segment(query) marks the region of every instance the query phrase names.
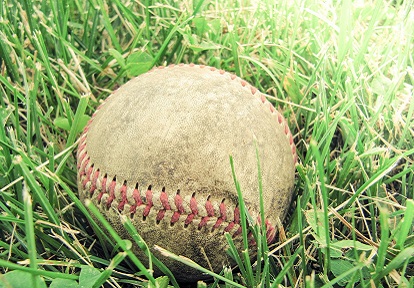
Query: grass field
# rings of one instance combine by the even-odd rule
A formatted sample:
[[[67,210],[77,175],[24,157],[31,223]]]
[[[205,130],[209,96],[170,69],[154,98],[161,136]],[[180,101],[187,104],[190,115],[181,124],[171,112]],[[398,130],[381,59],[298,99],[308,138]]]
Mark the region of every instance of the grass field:
[[[192,1],[70,0],[55,1],[37,0],[2,0],[0,5],[0,215],[0,287],[131,287],[138,286],[157,287],[178,286],[174,279],[149,277],[150,282],[142,278],[137,262],[128,255],[128,243],[121,241],[117,251],[103,240],[92,237],[83,206],[77,197],[75,156],[78,136],[99,103],[121,84],[155,66],[182,63],[205,64],[233,72],[269,95],[269,99],[288,120],[296,143],[299,159],[296,178],[295,197],[289,219],[261,263],[236,271],[225,270],[220,281],[196,284],[205,287],[414,287],[414,100],[414,21],[413,0],[380,1],[252,0]]]

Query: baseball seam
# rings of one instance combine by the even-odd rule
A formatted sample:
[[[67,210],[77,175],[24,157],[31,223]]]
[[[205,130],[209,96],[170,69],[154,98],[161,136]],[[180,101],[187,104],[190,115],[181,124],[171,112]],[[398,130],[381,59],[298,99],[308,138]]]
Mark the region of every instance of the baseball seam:
[[[156,213],[156,224],[168,219],[166,215],[168,210],[170,215],[169,222],[171,226],[179,222],[181,217],[185,217],[184,224],[185,229],[192,224],[196,224],[199,230],[204,228],[211,227],[211,231],[219,229],[225,232],[232,232],[234,237],[241,234],[240,216],[240,212],[237,206],[233,209],[233,215],[231,221],[228,212],[229,208],[224,198],[220,203],[212,203],[209,196],[205,199],[200,199],[194,192],[189,200],[185,201],[180,194],[179,188],[171,198],[167,193],[166,188],[162,187],[161,192],[154,192],[152,186],[142,187],[137,183],[131,184],[126,182],[120,183],[115,176],[111,179],[90,161],[90,157],[87,151],[87,136],[89,127],[95,116],[106,102],[104,101],[97,109],[86,126],[80,139],[77,154],[77,159],[78,177],[82,187],[82,191],[89,191],[88,197],[92,197],[95,192],[98,192],[97,201],[109,209],[115,201],[118,202],[117,209],[121,212],[125,210],[125,205],[128,204],[130,217],[134,217],[138,213],[142,213],[142,219],[144,222],[154,208],[159,210]],[[281,125],[291,148],[294,163],[296,164],[297,160],[296,147],[294,143],[292,134],[284,118],[266,98],[267,97],[245,81],[233,74],[209,66],[190,64],[179,64],[166,67],[156,67],[147,73],[151,73],[159,69],[168,69],[185,66],[203,69],[209,69],[214,72],[229,76],[231,80],[239,82],[241,86],[248,90],[261,101],[263,105],[268,105],[270,112],[275,114],[279,125]],[[267,239],[269,243],[274,239],[276,232],[276,228],[266,219]],[[128,189],[133,191],[128,197]],[[215,222],[212,226],[207,223]],[[257,221],[260,222],[260,214]],[[108,97],[108,98],[117,93],[116,92]],[[140,193],[145,190],[145,194]],[[202,206],[204,211],[200,211]]]

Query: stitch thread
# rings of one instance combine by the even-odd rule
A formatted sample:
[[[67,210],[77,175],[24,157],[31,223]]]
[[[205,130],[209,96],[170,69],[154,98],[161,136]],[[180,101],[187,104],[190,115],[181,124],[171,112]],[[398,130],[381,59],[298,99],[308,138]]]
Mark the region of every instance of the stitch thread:
[[[121,186],[117,188],[117,180],[115,175],[107,187],[108,177],[107,173],[101,176],[101,171],[91,163],[87,150],[86,138],[89,127],[93,121],[94,117],[106,102],[105,100],[98,107],[86,126],[81,137],[77,153],[77,160],[78,176],[83,189],[88,192],[90,198],[98,191],[97,202],[109,208],[114,201],[118,200],[117,210],[124,211],[126,203],[130,205],[129,211],[130,217],[134,217],[139,207],[143,207],[142,214],[142,220],[145,221],[154,205],[154,201],[158,201],[161,205],[156,215],[156,221],[158,225],[162,220],[168,220],[171,226],[175,225],[181,217],[185,217],[184,223],[184,227],[189,227],[198,216],[201,219],[196,229],[200,230],[207,226],[210,219],[216,217],[216,221],[211,229],[212,232],[220,227],[223,227],[223,232],[230,232],[236,230],[231,237],[236,237],[241,234],[240,215],[240,211],[237,205],[233,210],[233,219],[227,219],[227,208],[225,199],[222,199],[217,212],[215,209],[209,195],[204,202],[205,216],[200,216],[199,208],[195,193],[193,193],[188,204],[189,212],[186,213],[183,199],[180,193],[180,189],[177,189],[173,199],[173,203],[170,205],[168,194],[165,187],[162,187],[159,199],[154,199],[154,193],[150,184],[146,190],[145,195],[141,195],[140,186],[138,182],[133,184],[134,188],[132,192],[131,198],[132,203],[128,203],[127,190],[130,184],[124,181]],[[296,147],[293,140],[293,136],[290,132],[289,128],[284,118],[267,99],[265,95],[259,92],[259,99],[262,104],[269,106],[270,113],[276,114],[277,123],[281,125],[290,145],[294,162],[296,165],[297,161]],[[258,94],[258,89],[249,84],[235,75],[209,66],[201,65],[189,64],[188,67],[197,67],[201,69],[208,69],[213,72],[217,72],[222,75],[229,75],[231,80],[238,80],[242,87],[249,89],[252,95]],[[267,239],[270,243],[274,238],[276,233],[276,229],[267,218],[265,222]],[[167,219],[165,217],[167,211],[173,211],[171,218]],[[161,66],[152,69],[149,73],[158,69],[165,69],[166,67]],[[180,64],[178,65],[170,65],[167,67],[182,67],[186,65]],[[109,194],[104,203],[101,203],[105,194]],[[249,233],[249,239],[253,239],[251,233]],[[116,93],[116,91],[108,97],[108,98]],[[260,216],[257,221],[260,223]]]

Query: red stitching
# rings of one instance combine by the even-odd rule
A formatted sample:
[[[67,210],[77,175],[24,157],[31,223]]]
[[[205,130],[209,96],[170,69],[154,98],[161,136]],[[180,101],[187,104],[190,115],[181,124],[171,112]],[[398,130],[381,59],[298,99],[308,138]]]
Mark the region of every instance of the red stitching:
[[[127,188],[126,181],[125,181],[120,190],[121,198],[121,200],[118,205],[118,210],[123,212],[125,204],[129,203],[128,202],[127,197]]]
[[[166,192],[165,191],[165,187],[163,187],[160,196],[160,201],[163,207],[163,209],[160,209],[156,217],[157,224],[158,223],[164,218],[166,210],[171,210],[170,204],[168,202],[168,196]]]
[[[80,167],[84,167],[84,172],[79,171],[79,177],[83,174],[82,184],[84,189],[87,189],[89,184],[89,195],[91,198],[95,191],[100,191],[97,197],[97,202],[105,206],[108,210],[114,201],[119,200],[117,208],[120,212],[124,210],[128,200],[127,195],[128,185],[125,180],[121,187],[117,188],[117,180],[115,176],[112,180],[107,188],[107,175],[103,175],[100,190],[98,180],[100,177],[100,169],[94,170],[94,166],[81,163]],[[240,209],[236,206],[233,211],[233,220],[227,222],[227,208],[225,199],[222,200],[216,212],[212,203],[210,197],[206,199],[204,208],[207,216],[202,216],[197,228],[200,230],[207,225],[211,218],[218,217],[210,231],[214,231],[222,226],[223,232],[230,232],[237,228],[232,236],[236,237],[241,234],[240,215]],[[174,225],[182,216],[186,216],[184,223],[184,227],[188,227],[195,219],[199,214],[199,210],[195,192],[192,196],[188,205],[191,212],[186,214],[183,200],[179,190],[177,190],[174,200],[175,211],[169,220],[170,225]],[[151,184],[147,189],[144,198],[141,197],[138,183],[136,183],[132,193],[133,203],[130,207],[129,212],[132,218],[137,212],[137,208],[141,206],[143,208],[142,215],[144,221],[154,206],[154,195]],[[166,211],[173,210],[170,204],[168,194],[163,186],[159,199],[162,207],[157,213],[156,218],[157,223],[165,219]],[[274,238],[276,233],[275,229],[268,220],[266,220],[267,238],[270,243]],[[90,162],[88,157],[84,162]],[[105,199],[104,195],[109,195]],[[227,227],[222,225],[227,223]]]
[[[170,224],[172,225],[178,221],[181,215],[182,214],[183,214],[185,210],[183,205],[183,201],[181,196],[180,194],[180,190],[177,190],[177,192],[174,198],[174,203],[177,209],[176,212],[175,210],[171,219]]]
[[[86,177],[82,183],[84,188],[86,187],[87,182],[89,182],[91,173],[92,173],[93,169],[93,165],[92,164],[86,172],[85,175]]]
[[[141,205],[143,204],[140,193],[138,189],[138,183],[136,183],[136,185],[133,191],[132,196],[135,202],[130,208],[130,214],[133,215],[136,213],[136,208]]]
[[[251,93],[254,95],[258,90],[258,89],[252,86],[251,86],[250,90],[251,88]]]
[[[99,203],[101,203],[101,200],[104,194],[105,192],[106,194],[106,188],[107,176],[106,173],[102,180],[102,187],[100,192],[97,197],[98,204]]]
[[[235,226],[240,224],[240,211],[238,207],[236,205],[236,208],[234,210],[234,217],[233,222],[232,220],[224,230],[226,232],[230,232]]]
[[[152,202],[153,195],[151,190],[152,188],[150,184],[146,192],[146,206],[144,210],[143,215],[144,219],[148,216],[153,205],[153,200]]]
[[[185,221],[185,227],[187,227],[193,220],[198,214],[198,210],[197,203],[195,196],[195,194],[194,192],[190,200],[190,206],[191,212],[187,217]]]
[[[219,211],[220,215],[217,220],[212,229],[212,231],[213,231],[219,227],[220,227],[222,223],[226,221],[226,206],[223,199],[219,207]]]
[[[209,195],[204,203],[205,216],[200,216],[199,208],[195,193],[192,196],[188,204],[189,212],[186,213],[185,204],[179,190],[177,190],[172,202],[175,208],[171,206],[167,192],[163,186],[159,198],[159,202],[162,208],[158,210],[156,217],[158,223],[165,219],[166,211],[173,211],[171,218],[169,220],[171,226],[177,223],[181,217],[185,217],[184,226],[187,227],[199,216],[198,229],[202,229],[207,226],[211,218],[217,217],[212,229],[213,230],[223,227],[223,232],[230,232],[235,230],[232,236],[236,237],[241,234],[240,215],[240,209],[236,206],[233,210],[233,221],[227,221],[227,212],[228,208],[224,199],[220,202],[219,207],[216,211]],[[86,136],[88,132],[89,126],[93,121],[94,117],[99,110],[105,103],[104,101],[97,109],[85,127],[79,143],[77,154],[77,160],[78,176],[84,189],[89,191],[89,196],[92,197],[95,191],[99,191],[97,197],[97,201],[100,205],[102,199],[106,199],[104,204],[108,209],[114,201],[118,200],[118,210],[123,211],[128,203],[128,185],[126,181],[119,187],[117,187],[117,180],[115,176],[107,188],[107,174],[102,176],[99,168],[95,169],[94,164],[90,163],[90,159],[87,150]],[[206,68],[213,72],[228,76],[232,80],[238,79],[242,87],[249,89],[252,95],[258,95],[259,99],[263,104],[268,105],[270,112],[276,114],[276,121],[283,126],[283,130],[287,137],[291,148],[295,164],[297,160],[296,147],[293,140],[293,136],[284,118],[266,98],[265,94],[257,93],[258,89],[250,85],[245,81],[233,74],[228,73],[223,70],[203,65],[188,64],[189,67]],[[132,202],[130,206],[129,212],[132,218],[136,214],[139,207],[143,207],[142,214],[144,221],[154,206],[154,195],[151,184],[147,189],[144,198],[141,194],[139,184],[135,182],[135,186],[132,192]],[[267,240],[270,242],[274,239],[276,233],[276,229],[267,218],[265,223]],[[177,65],[170,65],[169,68],[187,66],[183,64]],[[151,70],[163,69],[166,67],[161,66]],[[250,232],[248,238],[254,240]],[[102,197],[107,194],[107,198]],[[260,224],[260,216],[258,221]],[[224,228],[223,224],[227,224]]]
[[[90,192],[90,196],[92,196],[97,187],[96,183],[99,177],[100,171],[98,168],[95,172],[91,182],[92,182],[91,185],[89,192]]]
[[[109,199],[108,197],[106,205],[109,209],[112,203],[115,198],[115,192],[116,182],[116,178],[114,178],[111,182],[111,183],[108,190],[109,192]]]

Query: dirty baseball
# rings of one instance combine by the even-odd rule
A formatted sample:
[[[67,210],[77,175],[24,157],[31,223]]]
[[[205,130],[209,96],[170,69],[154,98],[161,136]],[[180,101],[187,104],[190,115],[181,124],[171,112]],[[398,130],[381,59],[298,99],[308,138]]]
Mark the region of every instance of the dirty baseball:
[[[155,244],[178,255],[187,257],[204,267],[219,273],[225,265],[235,265],[226,252],[228,245],[224,234],[228,232],[233,238],[236,247],[241,250],[242,244],[240,217],[237,192],[234,183],[228,155],[233,157],[236,175],[240,185],[246,207],[254,220],[260,219],[260,208],[256,146],[260,156],[264,206],[268,243],[272,242],[277,232],[276,224],[284,219],[292,197],[296,159],[295,145],[286,121],[262,93],[242,79],[224,71],[201,65],[173,65],[156,68],[127,82],[106,99],[96,111],[81,136],[77,154],[79,195],[82,201],[90,199],[122,238],[133,240],[121,223],[120,214],[128,217],[153,253],[168,267],[179,281],[194,281],[205,278],[200,272],[165,257],[153,248]],[[132,249],[142,262],[146,264],[146,257],[135,244]]]

